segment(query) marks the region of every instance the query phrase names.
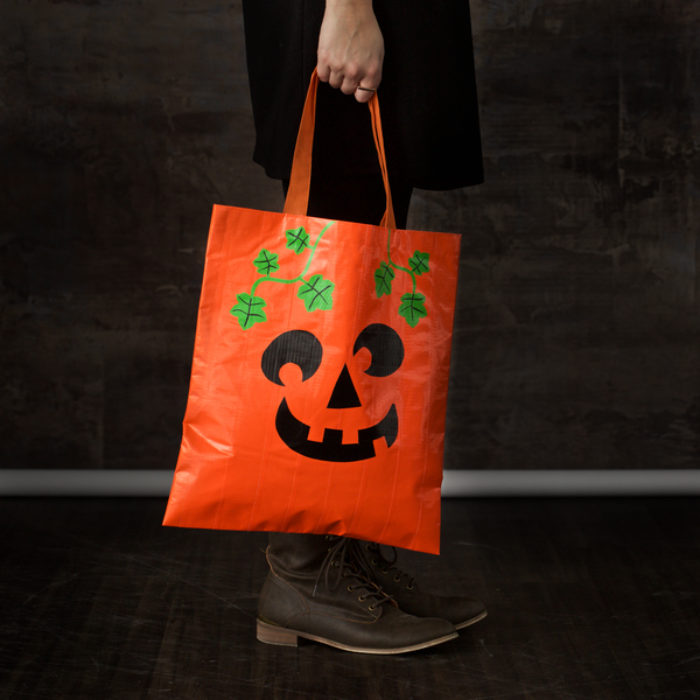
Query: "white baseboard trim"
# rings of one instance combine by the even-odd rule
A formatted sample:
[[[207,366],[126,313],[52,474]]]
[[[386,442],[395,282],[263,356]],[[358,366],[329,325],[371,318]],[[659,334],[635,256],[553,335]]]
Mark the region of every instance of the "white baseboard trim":
[[[442,496],[495,496],[499,497],[524,496],[689,496],[700,495],[700,469],[684,470],[464,470],[444,471]]]
[[[444,473],[442,493],[445,497],[635,496],[700,496],[700,469],[684,470],[525,470],[449,470]],[[172,479],[172,472],[165,470],[74,470],[0,469],[0,496],[115,497],[167,497]]]

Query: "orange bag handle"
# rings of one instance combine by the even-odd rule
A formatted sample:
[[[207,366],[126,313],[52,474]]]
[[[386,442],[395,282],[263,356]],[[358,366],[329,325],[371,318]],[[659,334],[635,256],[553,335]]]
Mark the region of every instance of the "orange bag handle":
[[[311,176],[312,156],[316,110],[316,98],[319,79],[315,68],[311,79],[300,123],[294,154],[289,186],[283,213],[307,214]],[[376,92],[368,102],[371,118],[373,137],[376,148],[386,196],[386,210],[379,225],[393,229],[396,227],[387,167],[380,113]]]

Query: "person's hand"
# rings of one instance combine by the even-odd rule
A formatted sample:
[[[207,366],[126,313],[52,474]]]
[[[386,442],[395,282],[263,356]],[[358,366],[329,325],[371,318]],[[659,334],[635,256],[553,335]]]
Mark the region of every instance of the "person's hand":
[[[372,0],[326,0],[326,6],[319,37],[317,70],[319,79],[349,95],[353,94],[358,102],[368,102],[381,82],[384,53],[384,41],[372,8]]]

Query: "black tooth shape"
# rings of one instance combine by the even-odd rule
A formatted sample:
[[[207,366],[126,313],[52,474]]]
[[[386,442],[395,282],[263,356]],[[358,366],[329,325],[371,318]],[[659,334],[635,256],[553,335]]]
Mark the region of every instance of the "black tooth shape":
[[[291,412],[284,398],[276,415],[275,425],[279,436],[290,449],[309,458],[332,462],[350,462],[373,458],[376,454],[373,441],[383,437],[390,448],[398,437],[398,416],[395,404],[391,406],[384,418],[376,425],[358,431],[358,442],[350,444],[342,444],[342,431],[333,429],[325,429],[323,442],[308,440],[309,426],[298,420]]]

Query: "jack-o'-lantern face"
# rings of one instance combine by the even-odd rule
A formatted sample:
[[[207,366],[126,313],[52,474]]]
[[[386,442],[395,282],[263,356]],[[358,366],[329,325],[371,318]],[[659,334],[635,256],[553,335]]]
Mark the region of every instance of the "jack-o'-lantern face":
[[[290,449],[308,458],[337,462],[352,462],[371,458],[375,456],[374,440],[384,438],[388,448],[396,441],[399,427],[398,413],[394,402],[379,423],[358,429],[357,442],[343,443],[343,430],[325,427],[322,441],[309,439],[310,426],[293,415],[285,397],[278,408],[275,420],[275,427],[281,439]],[[321,342],[310,332],[302,330],[291,330],[281,334],[268,345],[262,356],[262,370],[267,379],[276,384],[285,386],[280,374],[281,367],[289,363],[296,365],[301,371],[301,381],[304,382],[313,376],[321,365],[323,350]],[[353,347],[353,356],[365,347],[369,352],[372,360],[364,372],[371,377],[386,377],[397,371],[403,361],[404,355],[404,344],[397,332],[386,324],[377,323],[366,326],[359,334]],[[328,409],[341,411],[362,406],[346,363],[338,377],[327,405]]]

